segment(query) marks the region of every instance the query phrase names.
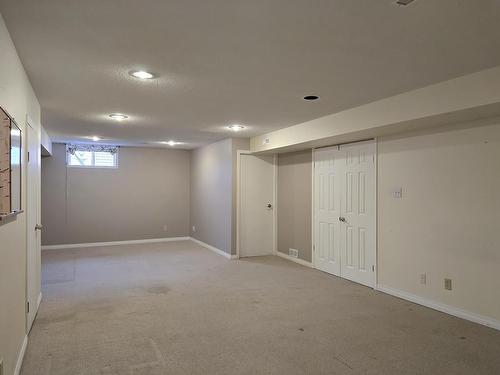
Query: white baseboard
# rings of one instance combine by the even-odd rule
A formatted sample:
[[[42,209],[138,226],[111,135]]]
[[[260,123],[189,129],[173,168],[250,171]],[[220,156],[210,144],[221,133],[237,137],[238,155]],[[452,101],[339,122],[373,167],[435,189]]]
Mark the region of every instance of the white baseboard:
[[[301,259],[292,257],[284,253],[277,251],[276,254],[278,256],[288,260],[299,264],[310,268],[314,268],[313,267],[312,263]]]
[[[14,373],[14,375],[19,375],[21,370],[22,365],[26,350],[28,341],[28,337],[29,336],[25,335],[23,340],[21,348],[19,352],[18,357],[15,368]]]
[[[439,311],[476,323],[496,329],[500,331],[500,321],[496,320],[496,319],[484,316],[458,308],[428,299],[403,291],[382,285],[378,285],[375,289],[390,295],[413,302],[420,305]]]
[[[37,300],[37,304],[36,311],[38,312],[41,302],[42,298],[42,292],[40,292]]]
[[[106,246],[125,245],[139,244],[156,243],[165,242],[180,241],[189,240],[191,237],[172,237],[168,238],[145,239],[137,240],[114,241],[106,242],[82,243],[71,244],[49,245],[41,246],[41,250],[48,250],[71,249],[77,248],[96,247]]]
[[[226,252],[208,244],[197,239],[192,237],[190,237],[191,240],[196,243],[220,255],[228,259],[236,259],[237,257],[236,255],[232,255],[227,253]]]

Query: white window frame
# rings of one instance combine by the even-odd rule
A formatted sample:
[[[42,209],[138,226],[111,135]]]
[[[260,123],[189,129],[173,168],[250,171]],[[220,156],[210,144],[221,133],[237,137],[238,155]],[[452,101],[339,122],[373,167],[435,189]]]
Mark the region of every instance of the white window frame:
[[[66,154],[66,166],[69,168],[75,168],[96,169],[117,169],[119,165],[118,163],[119,161],[118,155],[119,151],[119,147],[114,155],[113,153],[114,161],[114,165],[112,166],[103,166],[95,165],[95,152],[107,152],[105,151],[93,150],[89,150],[87,151],[92,153],[92,160],[91,158],[92,165],[74,165],[70,164],[70,160],[71,154],[68,150],[65,150]]]

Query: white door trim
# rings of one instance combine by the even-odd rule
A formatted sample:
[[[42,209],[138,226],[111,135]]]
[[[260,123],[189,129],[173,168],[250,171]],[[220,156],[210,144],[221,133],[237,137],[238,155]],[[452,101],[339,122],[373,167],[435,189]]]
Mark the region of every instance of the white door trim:
[[[375,244],[374,277],[374,282],[373,289],[377,289],[378,281],[378,207],[378,141],[376,137],[372,139],[367,139],[346,143],[349,144],[353,144],[371,141],[374,143],[375,150],[374,155],[374,202]],[[315,227],[314,223],[315,213],[315,168],[316,150],[328,147],[340,146],[344,144],[337,144],[333,145],[312,149],[312,157],[311,180],[312,187],[311,192],[312,196],[311,215],[311,243],[312,255],[311,260],[312,268],[318,269],[315,259]]]
[[[237,194],[236,224],[236,259],[240,259],[240,235],[241,213],[241,167],[241,155],[252,155],[253,153],[249,150],[237,150],[237,166],[236,170],[237,180],[236,184]],[[276,256],[277,252],[277,199],[278,195],[277,188],[277,156],[273,154],[273,198],[274,202],[273,213],[273,252]]]
[[[278,155],[273,155],[273,200],[274,207],[273,208],[273,254],[276,255],[278,254],[278,238],[277,234],[278,222]]]

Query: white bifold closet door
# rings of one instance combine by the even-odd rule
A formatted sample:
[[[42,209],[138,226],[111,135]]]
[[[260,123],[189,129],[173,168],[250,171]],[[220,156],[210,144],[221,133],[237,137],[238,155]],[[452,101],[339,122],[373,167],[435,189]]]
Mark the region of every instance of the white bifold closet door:
[[[314,186],[314,266],[321,270],[371,287],[375,286],[376,241],[375,196],[375,153],[376,149],[374,141],[363,142],[325,148],[315,150]]]

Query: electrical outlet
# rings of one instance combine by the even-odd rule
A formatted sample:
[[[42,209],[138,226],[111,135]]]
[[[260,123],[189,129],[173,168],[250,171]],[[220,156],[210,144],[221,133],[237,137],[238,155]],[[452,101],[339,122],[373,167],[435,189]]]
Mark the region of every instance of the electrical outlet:
[[[266,139],[265,137],[262,143],[264,145],[265,145],[270,143],[270,139],[266,137]]]
[[[426,285],[426,273],[422,273],[420,277],[420,283],[424,285]]]
[[[163,227],[163,231],[165,231],[166,233],[167,229],[167,225],[164,225]]]
[[[196,227],[194,226],[192,226],[192,232],[196,232]]]
[[[296,258],[298,258],[299,252],[299,251],[295,249],[289,248],[289,256]]]
[[[446,278],[444,280],[444,286],[445,290],[452,290],[452,279]]]

